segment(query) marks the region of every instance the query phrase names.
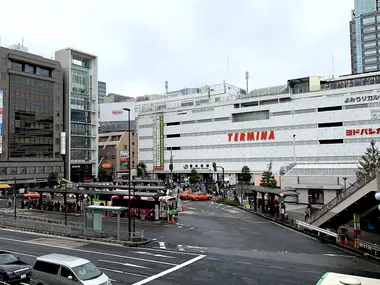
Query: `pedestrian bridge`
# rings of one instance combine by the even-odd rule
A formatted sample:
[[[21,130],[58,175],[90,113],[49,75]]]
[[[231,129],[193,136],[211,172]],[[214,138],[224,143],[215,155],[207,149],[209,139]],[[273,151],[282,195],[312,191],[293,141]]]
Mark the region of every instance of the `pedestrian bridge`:
[[[377,202],[374,195],[376,192],[380,183],[378,170],[374,170],[362,178],[357,181],[345,190],[323,207],[311,215],[309,221],[314,226],[328,228],[334,228],[336,229],[340,226],[349,222],[353,219],[353,214],[357,214],[361,215],[377,204]]]

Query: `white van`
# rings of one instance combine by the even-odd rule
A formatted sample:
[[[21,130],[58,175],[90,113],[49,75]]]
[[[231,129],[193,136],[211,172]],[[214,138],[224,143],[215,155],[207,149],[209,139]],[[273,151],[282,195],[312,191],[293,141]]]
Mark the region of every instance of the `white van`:
[[[32,270],[31,285],[71,285],[75,284],[90,285],[112,285],[110,279],[94,265],[88,260],[72,256],[53,253],[39,257],[36,260]]]
[[[380,279],[376,279],[363,277],[352,275],[341,274],[330,272],[326,272],[320,279],[317,284],[318,285],[379,285],[380,283]]]

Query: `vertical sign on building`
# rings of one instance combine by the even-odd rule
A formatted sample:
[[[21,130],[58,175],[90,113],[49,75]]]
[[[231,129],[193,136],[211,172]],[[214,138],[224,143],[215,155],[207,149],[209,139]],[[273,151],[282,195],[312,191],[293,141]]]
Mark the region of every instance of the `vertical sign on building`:
[[[60,151],[61,155],[65,155],[66,153],[66,134],[65,132],[61,132],[60,143]]]
[[[129,159],[129,150],[120,150],[119,156],[120,160],[120,170],[128,170],[129,168],[128,169]]]
[[[160,124],[160,165],[160,169],[163,170],[164,168],[164,118],[162,115],[159,120]]]
[[[157,168],[157,149],[158,145],[157,144],[157,135],[158,137],[157,130],[157,122],[156,118],[153,118],[153,170],[156,170]]]
[[[165,117],[162,116],[154,118],[153,123],[153,162],[154,160],[153,166],[153,170],[163,170],[164,168],[164,118]]]
[[[0,155],[2,152],[2,143],[3,145],[2,141],[3,121],[3,90],[0,89]]]

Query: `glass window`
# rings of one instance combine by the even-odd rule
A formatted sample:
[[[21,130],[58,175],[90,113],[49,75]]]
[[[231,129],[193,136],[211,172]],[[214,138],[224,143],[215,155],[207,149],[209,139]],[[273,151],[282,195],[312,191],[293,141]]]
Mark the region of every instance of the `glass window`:
[[[368,40],[372,40],[376,39],[376,34],[365,34],[363,37],[364,41]]]
[[[364,17],[363,20],[363,25],[370,24],[376,23],[375,22],[375,16],[372,16],[368,17]]]
[[[377,52],[377,50],[376,49],[372,49],[370,50],[365,50],[364,53],[365,56],[371,55],[375,55]]]
[[[10,75],[10,87],[12,95],[10,98],[10,120],[9,139],[12,143],[9,148],[10,157],[15,158],[27,157],[40,158],[53,158],[53,135],[54,137],[53,120],[54,111],[53,107],[54,83],[42,81],[34,78],[33,82],[29,79],[16,75]]]
[[[376,47],[376,41],[372,41],[374,42],[365,42],[364,45],[365,48],[371,48]]]
[[[89,263],[75,267],[72,268],[75,273],[78,277],[80,279],[84,281],[94,279],[102,275],[102,273],[96,266],[91,263]]]
[[[375,26],[370,26],[366,27],[363,27],[363,33],[375,32],[376,28]]]

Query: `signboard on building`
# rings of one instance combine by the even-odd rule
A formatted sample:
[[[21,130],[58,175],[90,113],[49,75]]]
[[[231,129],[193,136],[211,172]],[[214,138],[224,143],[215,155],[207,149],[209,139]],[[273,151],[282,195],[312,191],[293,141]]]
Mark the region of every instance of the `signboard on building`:
[[[163,170],[164,168],[164,116],[160,116],[153,119],[153,170]]]
[[[120,150],[119,156],[120,162],[120,170],[128,170],[129,168],[129,150]]]
[[[2,152],[2,139],[3,131],[2,133],[3,129],[3,90],[0,89],[0,155]]]
[[[65,155],[66,153],[66,134],[65,132],[61,132],[60,145],[60,153],[61,155]]]
[[[355,136],[372,135],[376,135],[380,134],[380,128],[359,128],[357,129],[350,129],[346,130],[346,136]]]
[[[346,104],[351,103],[363,103],[378,102],[380,99],[380,93],[377,92],[377,94],[364,95],[350,96],[345,98],[345,102]]]
[[[131,110],[130,115],[131,121],[135,121],[135,102],[119,102],[115,103],[103,103],[99,104],[99,110],[100,114],[99,119],[100,122],[126,121],[128,121],[128,111],[124,111],[123,108],[127,108]]]
[[[275,135],[273,129],[269,131],[247,132],[228,133],[228,140],[229,142],[246,141],[268,140],[273,140],[275,139]]]

